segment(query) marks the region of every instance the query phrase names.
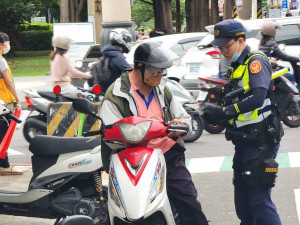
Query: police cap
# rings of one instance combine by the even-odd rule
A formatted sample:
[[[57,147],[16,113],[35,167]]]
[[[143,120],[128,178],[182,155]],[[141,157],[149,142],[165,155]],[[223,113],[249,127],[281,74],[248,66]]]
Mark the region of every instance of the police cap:
[[[226,19],[228,20],[224,20],[218,23],[214,26],[214,36],[215,38],[210,44],[214,46],[223,46],[227,44],[232,38],[241,36],[245,35],[245,29],[243,25],[239,22],[235,20],[231,19]]]

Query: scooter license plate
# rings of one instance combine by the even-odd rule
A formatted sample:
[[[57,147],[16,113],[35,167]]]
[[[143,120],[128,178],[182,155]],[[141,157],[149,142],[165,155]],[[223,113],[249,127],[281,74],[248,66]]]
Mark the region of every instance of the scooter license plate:
[[[200,64],[191,64],[190,63],[189,68],[190,75],[198,75],[200,72]]]

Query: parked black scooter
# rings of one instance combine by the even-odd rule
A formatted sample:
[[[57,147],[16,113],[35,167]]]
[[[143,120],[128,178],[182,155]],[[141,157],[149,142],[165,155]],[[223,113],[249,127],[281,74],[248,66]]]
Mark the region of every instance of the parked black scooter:
[[[101,174],[103,170],[100,147],[101,139],[97,138],[67,138],[63,137],[45,136],[36,136],[30,144],[29,149],[33,155],[31,157],[33,175],[28,186],[28,190],[21,192],[0,190],[0,214],[19,216],[36,217],[42,218],[57,219],[55,225],[57,225],[62,218],[73,215],[83,215],[91,217],[97,225],[105,225],[109,224],[107,201],[107,187],[102,185],[102,181]],[[4,119],[11,119],[19,122],[19,121],[0,101],[0,117]]]

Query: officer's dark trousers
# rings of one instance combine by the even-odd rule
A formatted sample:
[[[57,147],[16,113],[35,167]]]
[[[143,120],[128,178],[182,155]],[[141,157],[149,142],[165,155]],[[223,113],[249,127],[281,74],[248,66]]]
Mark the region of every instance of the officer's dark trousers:
[[[8,128],[8,126],[7,122],[2,119],[0,119],[0,144],[5,135]],[[0,167],[7,168],[10,166],[8,160],[8,158],[7,155],[5,159],[1,159],[0,157]]]
[[[243,144],[239,144],[235,146],[236,152],[234,158],[234,177],[239,184],[234,185],[234,197],[236,212],[238,217],[241,221],[240,225],[282,225],[275,205],[271,199],[271,189],[265,185],[259,182],[252,185],[247,185],[243,183],[242,178],[243,167],[248,160],[253,160],[259,156],[261,152],[259,146],[254,144],[245,143]],[[279,145],[274,145],[272,150],[270,154],[275,158],[279,147]]]
[[[180,217],[184,225],[208,225],[207,220],[201,208],[200,202],[197,199],[197,191],[194,185],[192,180],[191,175],[187,169],[185,163],[185,158],[184,154],[185,148],[179,145],[180,144],[175,144],[171,149],[164,154],[167,166],[167,190],[168,196],[170,200],[174,205],[177,210]]]

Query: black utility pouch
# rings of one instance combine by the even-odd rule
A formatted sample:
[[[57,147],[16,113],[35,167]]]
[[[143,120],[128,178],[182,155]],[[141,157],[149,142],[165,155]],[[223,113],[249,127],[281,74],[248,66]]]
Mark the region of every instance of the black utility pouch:
[[[271,114],[269,120],[269,124],[267,132],[268,132],[268,137],[272,144],[278,144],[280,142],[281,138],[284,134],[284,131],[281,123],[277,116],[273,114]]]
[[[268,158],[263,161],[264,165],[264,171],[263,175],[262,180],[261,180],[263,184],[264,184],[268,187],[270,187],[270,188],[275,186],[275,184],[277,176],[278,168],[279,164],[275,161],[276,160],[272,158]]]

